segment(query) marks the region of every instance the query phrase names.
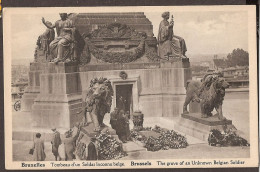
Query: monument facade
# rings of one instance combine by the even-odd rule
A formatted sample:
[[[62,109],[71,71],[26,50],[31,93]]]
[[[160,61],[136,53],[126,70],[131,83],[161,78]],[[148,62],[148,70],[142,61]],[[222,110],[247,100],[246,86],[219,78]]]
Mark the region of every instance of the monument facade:
[[[72,22],[80,36],[79,40],[85,40],[80,44],[83,51],[78,51],[77,58],[68,62],[65,60],[50,62],[32,62],[30,66],[38,66],[42,69],[39,73],[37,86],[38,90],[30,100],[23,98],[22,102],[32,108],[32,114],[36,125],[42,127],[60,127],[69,128],[83,117],[77,113],[82,107],[84,103],[87,90],[92,79],[103,77],[108,79],[111,83],[114,93],[112,100],[111,110],[117,107],[132,114],[136,111],[141,111],[145,116],[152,117],[170,117],[177,116],[182,112],[182,108],[186,93],[185,86],[187,80],[191,79],[191,75],[189,59],[182,56],[176,56],[166,60],[160,58],[157,54],[157,41],[153,34],[153,28],[152,24],[143,13],[100,13],[96,14],[87,13],[71,14],[67,16]],[[35,79],[30,74],[30,80]],[[30,94],[28,91],[24,97]],[[37,58],[43,57],[38,54]],[[34,72],[32,67],[30,72]]]

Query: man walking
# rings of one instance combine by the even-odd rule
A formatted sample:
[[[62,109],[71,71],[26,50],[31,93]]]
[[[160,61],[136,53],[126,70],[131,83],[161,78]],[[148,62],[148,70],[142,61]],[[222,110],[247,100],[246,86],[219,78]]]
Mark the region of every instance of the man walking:
[[[57,128],[53,128],[52,131],[54,132],[52,138],[51,145],[52,143],[52,152],[55,157],[56,162],[59,156],[58,149],[61,143],[60,133],[55,129]]]

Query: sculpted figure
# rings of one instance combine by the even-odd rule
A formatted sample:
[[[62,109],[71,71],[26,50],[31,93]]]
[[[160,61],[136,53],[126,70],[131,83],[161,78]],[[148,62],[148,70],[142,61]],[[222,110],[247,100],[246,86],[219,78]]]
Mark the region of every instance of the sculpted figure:
[[[229,84],[218,74],[210,74],[212,75],[207,75],[201,80],[203,81],[187,81],[186,90],[186,97],[185,102],[183,108],[183,114],[188,113],[187,108],[187,107],[190,102],[191,101],[195,101],[200,102],[202,116],[200,117],[205,118],[212,116],[212,113],[211,113],[214,109],[215,108],[217,112],[217,114],[216,114],[220,120],[224,120],[225,119],[223,116],[222,110],[222,106],[225,94],[225,89],[229,87]]]
[[[90,85],[85,102],[86,102],[86,111],[89,112],[91,118],[94,125],[94,131],[98,131],[104,126],[103,121],[104,116],[105,114],[110,112],[111,104],[112,106],[112,101],[113,91],[111,83],[108,79],[104,78],[94,78],[93,80],[92,78]]]
[[[55,33],[54,29],[51,29],[47,28],[44,33],[39,36],[36,43],[37,47],[36,47],[34,56],[35,58],[35,62],[39,61],[38,60],[38,50],[43,50],[45,56],[47,61],[48,61],[50,60],[46,58],[48,58],[50,54],[50,50],[49,45],[54,39],[55,37]],[[52,26],[52,23],[47,21],[45,25]]]
[[[69,58],[73,58],[69,60],[74,60],[77,58],[76,43],[75,34],[76,30],[74,24],[72,20],[68,19],[67,14],[68,13],[60,13],[61,20],[56,21],[54,25],[48,25],[48,24],[43,17],[42,20],[43,23],[47,28],[52,29],[56,28],[57,36],[50,44],[50,52],[52,56],[54,62],[58,63],[58,62],[67,60]]]
[[[47,55],[51,54],[50,53],[49,44],[53,41],[55,37],[55,33],[54,29],[51,29],[47,28],[45,32],[41,35],[40,35],[38,39],[37,44],[40,49],[44,50],[44,51],[46,54]],[[52,23],[47,21],[46,22],[46,26],[47,24],[50,28],[52,25]]]
[[[174,22],[172,17],[172,21],[169,23],[168,21],[170,14],[169,12],[165,12],[162,14],[163,20],[160,24],[159,26],[158,39],[158,54],[160,58],[165,58],[165,56],[170,56],[168,55],[177,56],[182,56],[186,57],[185,53],[186,53],[187,50],[185,40],[182,38],[178,36],[174,35],[173,28]]]

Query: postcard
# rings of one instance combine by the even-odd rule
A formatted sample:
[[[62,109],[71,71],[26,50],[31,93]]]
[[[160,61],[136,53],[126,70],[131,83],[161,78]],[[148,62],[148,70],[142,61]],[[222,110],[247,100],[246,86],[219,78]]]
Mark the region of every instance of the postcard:
[[[45,169],[124,169],[153,168],[187,168],[258,167],[258,114],[257,79],[256,6],[243,6],[160,6],[98,7],[73,7],[3,8],[4,47],[4,89],[5,159],[6,169],[32,170]]]

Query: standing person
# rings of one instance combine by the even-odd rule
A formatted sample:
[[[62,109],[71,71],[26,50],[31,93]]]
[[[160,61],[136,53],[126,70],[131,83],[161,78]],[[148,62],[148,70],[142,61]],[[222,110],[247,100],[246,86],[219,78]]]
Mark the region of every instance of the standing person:
[[[44,151],[44,142],[41,138],[41,134],[39,132],[38,134],[37,132],[36,137],[34,141],[33,148],[31,149],[35,150],[33,152],[33,160],[36,161],[44,161],[46,157],[46,155]]]
[[[116,107],[112,113],[111,111],[110,118],[110,123],[112,128],[116,130],[117,130],[116,126],[117,128],[117,120],[119,111],[120,110]]]
[[[55,129],[57,128],[52,129],[53,133],[54,131],[52,138],[51,145],[52,143],[52,152],[55,157],[56,162],[58,157],[60,158],[59,156],[58,149],[61,143],[60,133]]]
[[[124,112],[125,114],[124,110],[120,110],[119,113],[117,121],[117,127],[118,125],[117,133],[120,140],[124,143],[128,142],[127,141],[126,132],[126,124],[127,126],[125,116]]]
[[[62,142],[58,149],[58,153],[59,155],[60,161],[64,161],[66,159],[65,152],[65,146],[63,142]]]
[[[132,140],[130,138],[130,128],[129,124],[130,114],[128,110],[124,115],[125,124],[125,128],[126,140],[128,141]]]
[[[128,111],[126,111],[126,114],[124,115],[126,115],[129,120],[130,118],[130,112]]]
[[[65,134],[65,138],[63,142],[64,142],[65,154],[65,160],[68,161],[73,161],[71,160],[75,159],[74,150],[75,152],[75,143],[78,135],[77,135],[73,137],[72,138],[72,134],[70,132],[66,132]]]
[[[88,153],[87,160],[97,160],[98,158],[98,152],[96,148],[96,138],[91,138],[91,141],[88,145]]]

